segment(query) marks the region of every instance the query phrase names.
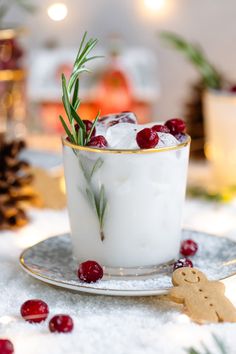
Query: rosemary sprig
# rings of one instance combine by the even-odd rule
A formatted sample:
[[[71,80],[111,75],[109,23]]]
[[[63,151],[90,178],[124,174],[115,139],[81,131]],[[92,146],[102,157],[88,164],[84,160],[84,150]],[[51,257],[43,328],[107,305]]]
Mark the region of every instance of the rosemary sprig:
[[[96,214],[98,218],[100,230],[100,237],[103,242],[105,238],[104,231],[104,222],[105,214],[107,206],[107,201],[105,193],[105,189],[104,185],[101,185],[101,186],[98,193],[94,189],[91,182],[93,176],[95,172],[99,170],[103,164],[102,158],[98,158],[92,167],[90,171],[88,171],[88,169],[82,161],[81,157],[79,160],[80,164],[82,170],[87,183],[86,193],[89,201]]]
[[[87,133],[86,127],[81,117],[77,112],[81,102],[79,97],[80,75],[85,72],[91,72],[86,66],[86,63],[92,60],[101,57],[99,56],[89,56],[90,53],[96,45],[98,41],[97,39],[90,39],[86,42],[87,33],[85,31],[74,63],[72,72],[68,81],[66,79],[64,74],[62,74],[62,100],[67,117],[68,125],[62,116],[59,116],[64,129],[70,141],[74,144],[83,146],[87,145],[91,138],[100,115],[100,111],[95,118],[89,133]],[[104,185],[101,185],[100,188],[94,188],[91,180],[95,172],[102,166],[103,162],[100,158],[93,165],[91,170],[88,170],[88,166],[85,165],[82,160],[82,157],[75,149],[74,152],[78,158],[87,186],[85,187],[87,198],[95,212],[98,218],[100,229],[100,235],[102,242],[105,238],[103,229],[104,225],[104,220],[107,202]],[[78,124],[79,129],[75,129],[75,124]]]
[[[212,334],[214,341],[218,350],[217,354],[228,354],[225,346],[223,342],[214,334]],[[187,349],[186,352],[188,354],[216,354],[216,352],[212,352],[211,350],[207,348],[205,344],[203,342],[202,346],[204,350],[204,352],[201,352],[192,347]]]
[[[183,53],[186,57],[196,68],[199,72],[202,78],[203,83],[206,87],[216,89],[220,89],[223,84],[223,80],[219,72],[215,68],[209,61],[206,57],[201,48],[198,47],[198,46],[188,42],[181,37],[171,32],[165,31],[160,34],[161,38],[168,43],[174,48]]]
[[[64,129],[70,140],[74,144],[84,146],[89,142],[98,119],[100,115],[100,111],[97,115],[93,123],[92,129],[90,131],[87,135],[86,127],[82,119],[77,112],[81,102],[80,98],[78,97],[79,93],[79,83],[80,75],[85,72],[90,72],[90,70],[86,67],[86,63],[97,58],[101,58],[101,56],[89,56],[90,53],[98,43],[98,39],[90,39],[86,42],[87,31],[85,32],[82,39],[76,58],[74,63],[72,72],[68,81],[68,83],[63,73],[61,78],[62,82],[62,100],[69,125],[62,116],[59,117]],[[78,124],[79,129],[75,129],[75,124]]]

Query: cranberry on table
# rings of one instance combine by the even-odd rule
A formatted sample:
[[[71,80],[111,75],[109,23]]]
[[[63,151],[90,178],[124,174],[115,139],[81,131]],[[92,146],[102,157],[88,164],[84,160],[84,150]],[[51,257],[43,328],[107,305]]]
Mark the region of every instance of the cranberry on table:
[[[198,249],[198,246],[196,242],[190,239],[188,239],[183,241],[182,241],[181,245],[180,252],[183,256],[194,256],[196,253]]]
[[[152,128],[152,130],[157,131],[155,132],[170,133],[170,129],[166,126],[165,125],[157,124],[158,125],[154,125]]]
[[[68,315],[59,314],[61,315],[57,315],[52,318],[49,323],[49,328],[51,332],[66,333],[68,333],[72,331],[74,326],[72,318]]]
[[[182,258],[178,260],[174,263],[173,267],[173,271],[179,268],[186,267],[193,267],[193,264],[191,260],[187,258]]]
[[[21,307],[21,314],[23,318],[27,321],[31,323],[38,323],[46,320],[47,316],[48,318],[49,310],[48,306],[44,301],[37,299],[33,299],[25,302]]]
[[[0,354],[13,354],[14,352],[14,347],[11,341],[7,339],[0,339]]]
[[[104,136],[100,135],[94,137],[92,137],[88,143],[87,146],[99,148],[104,148],[108,146],[108,143]]]
[[[174,135],[178,133],[182,133],[185,132],[186,128],[186,126],[185,122],[181,119],[177,118],[173,118],[165,122],[165,126],[169,128],[170,132],[170,133]]]
[[[79,279],[83,281],[88,283],[95,282],[102,278],[103,276],[103,269],[97,262],[88,260],[88,261],[81,263],[78,270],[78,275]]]
[[[148,149],[155,148],[158,143],[159,139],[159,138],[156,132],[153,130],[149,128],[145,128],[143,129],[137,133],[136,138],[137,143],[140,148],[143,149]]]

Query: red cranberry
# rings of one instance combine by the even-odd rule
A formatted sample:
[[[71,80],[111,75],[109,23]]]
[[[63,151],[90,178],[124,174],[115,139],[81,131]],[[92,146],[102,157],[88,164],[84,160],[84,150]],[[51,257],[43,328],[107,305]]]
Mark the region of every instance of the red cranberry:
[[[72,331],[74,326],[72,318],[68,315],[64,315],[60,314],[61,315],[57,315],[52,318],[49,323],[49,330],[52,332],[64,333],[68,333]]]
[[[95,282],[102,278],[103,276],[103,270],[102,268],[97,262],[88,260],[88,261],[81,263],[78,270],[78,275],[79,279],[83,281],[88,283]]]
[[[198,246],[196,242],[190,239],[186,240],[184,240],[181,244],[180,253],[184,256],[191,256],[195,255],[198,249]]]
[[[100,135],[94,137],[92,137],[88,143],[87,146],[100,148],[104,148],[108,146],[108,143],[104,136]]]
[[[232,93],[236,93],[236,85],[234,85],[230,87],[229,91]]]
[[[87,135],[89,135],[91,129],[93,124],[90,120],[83,120],[84,125],[85,124]],[[92,137],[95,136],[96,132],[96,128],[94,127],[91,137],[92,135]],[[75,127],[76,130],[78,131],[80,128],[78,124],[76,124]]]
[[[173,271],[179,268],[186,267],[193,267],[193,264],[191,260],[187,258],[182,258],[178,260],[174,263],[173,267]]]
[[[0,339],[0,354],[13,354],[14,352],[14,348],[12,342],[7,339]]]
[[[152,131],[153,130],[157,132],[168,133],[170,133],[170,131],[168,127],[164,125],[161,125],[157,124],[159,125],[155,125],[152,127]]]
[[[177,118],[173,118],[175,119],[171,119],[165,122],[165,126],[169,127],[170,133],[174,135],[174,134],[181,133],[185,132],[186,128],[185,122],[181,119]]]
[[[136,136],[136,140],[138,145],[141,149],[149,149],[153,148],[158,144],[159,138],[156,132],[153,130],[149,128],[144,128],[144,129],[138,132]]]
[[[44,301],[36,299],[32,299],[34,300],[29,300],[24,303],[21,307],[21,314],[23,318],[27,321],[31,323],[38,323],[44,321],[45,321],[48,316],[49,312],[49,310],[48,306]]]

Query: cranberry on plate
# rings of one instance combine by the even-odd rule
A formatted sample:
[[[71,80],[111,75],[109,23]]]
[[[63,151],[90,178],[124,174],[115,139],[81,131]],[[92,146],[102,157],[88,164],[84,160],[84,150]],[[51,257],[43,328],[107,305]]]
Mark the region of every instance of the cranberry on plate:
[[[173,271],[179,268],[186,267],[193,267],[193,264],[191,260],[187,258],[182,258],[178,260],[174,263],[173,267]]]
[[[27,321],[31,323],[38,323],[46,320],[47,316],[48,318],[49,310],[48,305],[43,301],[39,299],[31,299],[22,304],[21,309],[21,314],[23,318]]]
[[[72,331],[74,326],[72,318],[68,315],[59,314],[61,315],[57,315],[52,318],[49,323],[49,329],[51,332],[64,333],[68,333]]]
[[[198,246],[196,242],[190,239],[188,239],[183,241],[182,241],[181,245],[180,252],[183,256],[194,256],[196,253],[198,249]]]
[[[102,278],[103,276],[103,269],[97,262],[88,260],[88,261],[81,263],[78,270],[78,275],[79,279],[83,281],[88,283],[95,282]]]

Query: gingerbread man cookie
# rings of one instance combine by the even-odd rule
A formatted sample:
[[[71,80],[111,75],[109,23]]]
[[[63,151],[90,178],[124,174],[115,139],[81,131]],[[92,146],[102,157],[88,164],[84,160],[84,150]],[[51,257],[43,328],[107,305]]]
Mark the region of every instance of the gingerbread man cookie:
[[[224,296],[225,288],[223,283],[215,281],[209,281],[204,274],[197,269],[193,268],[183,267],[174,271],[172,277],[172,282],[174,286],[170,291],[170,298],[175,302],[184,304],[186,314],[194,321],[198,323],[215,322],[236,322],[236,310],[232,303]]]

